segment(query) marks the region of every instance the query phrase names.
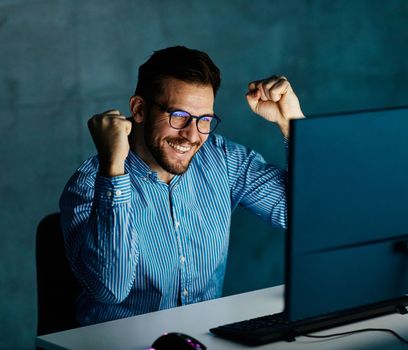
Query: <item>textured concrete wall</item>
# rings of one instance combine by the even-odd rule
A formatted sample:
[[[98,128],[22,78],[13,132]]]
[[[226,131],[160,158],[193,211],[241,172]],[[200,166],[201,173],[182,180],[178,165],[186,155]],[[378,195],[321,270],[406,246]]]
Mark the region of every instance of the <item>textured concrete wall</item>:
[[[216,105],[216,111],[224,120],[220,131],[235,140],[261,151],[269,161],[284,165],[284,156],[280,136],[275,128],[251,114],[244,98],[247,82],[276,73],[283,73],[290,79],[301,100],[304,112],[308,114],[408,104],[407,87],[408,2],[404,0],[344,1],[308,0],[207,1],[65,0],[1,0],[0,5],[0,195],[0,284],[0,349],[33,349],[36,323],[36,291],[34,246],[36,225],[43,216],[57,210],[57,202],[64,184],[82,160],[95,152],[86,127],[86,121],[91,115],[109,108],[117,108],[127,113],[127,101],[135,86],[137,68],[155,49],[180,44],[207,51],[223,71],[223,83]],[[282,283],[283,232],[271,228],[239,208],[232,225],[231,253],[224,293],[229,294]]]

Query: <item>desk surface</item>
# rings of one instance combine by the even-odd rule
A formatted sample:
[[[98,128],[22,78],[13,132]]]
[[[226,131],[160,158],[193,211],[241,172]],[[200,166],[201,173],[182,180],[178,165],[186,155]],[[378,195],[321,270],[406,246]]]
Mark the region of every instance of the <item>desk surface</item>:
[[[216,326],[246,319],[279,312],[283,309],[283,286],[269,288],[204,302],[103,323],[37,337],[36,344],[45,349],[87,349],[143,350],[147,348],[162,334],[166,332],[182,332],[197,338],[211,350],[252,349],[246,346],[219,338],[210,333],[209,329]],[[390,334],[382,332],[365,332],[359,334],[322,340],[303,337],[298,337],[295,342],[289,343],[282,341],[256,347],[256,349],[303,349],[307,350],[328,349],[364,349],[368,350],[385,349],[407,349],[408,347]],[[328,334],[364,328],[390,328],[408,340],[408,315],[393,314],[323,331],[315,334]]]

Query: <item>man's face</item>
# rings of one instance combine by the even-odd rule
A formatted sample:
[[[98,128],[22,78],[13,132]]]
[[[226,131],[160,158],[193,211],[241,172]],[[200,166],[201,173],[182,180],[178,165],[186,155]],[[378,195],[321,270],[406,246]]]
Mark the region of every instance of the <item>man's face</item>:
[[[179,130],[172,128],[169,123],[169,113],[152,103],[146,100],[148,106],[146,112],[146,116],[144,130],[145,143],[149,151],[158,165],[169,174],[180,175],[186,171],[192,159],[195,154],[207,139],[209,135],[201,134],[197,129],[196,120],[193,120],[186,128]],[[183,110],[188,112],[192,115],[199,116],[206,114],[213,114],[214,96],[211,85],[200,85],[189,83],[174,79],[167,79],[163,85],[163,94],[158,97],[153,101],[171,110]]]

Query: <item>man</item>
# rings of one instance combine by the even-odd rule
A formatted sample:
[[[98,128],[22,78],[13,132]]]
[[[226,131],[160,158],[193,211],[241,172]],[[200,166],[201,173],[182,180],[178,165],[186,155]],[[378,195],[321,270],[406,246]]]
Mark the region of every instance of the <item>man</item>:
[[[214,99],[220,84],[219,70],[205,53],[179,46],[157,51],[139,68],[139,78],[135,93],[130,99],[131,118],[127,118],[115,109],[92,117],[88,125],[99,155],[86,160],[68,182],[60,200],[60,206],[67,253],[72,268],[83,288],[78,300],[77,320],[83,325],[115,319],[215,298],[221,296],[227,257],[231,213],[239,203],[275,226],[284,227],[286,223],[286,172],[266,163],[260,155],[213,133],[220,120],[213,112]],[[303,117],[298,100],[286,78],[274,77],[250,83],[246,98],[251,109],[262,117],[278,125],[286,139],[289,135],[289,120]]]

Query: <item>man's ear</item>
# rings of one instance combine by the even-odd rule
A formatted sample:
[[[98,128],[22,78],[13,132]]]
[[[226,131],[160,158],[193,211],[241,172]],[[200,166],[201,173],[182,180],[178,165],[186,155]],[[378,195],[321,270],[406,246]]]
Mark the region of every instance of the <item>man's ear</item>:
[[[130,99],[129,103],[132,116],[136,123],[140,123],[143,122],[145,115],[145,101],[141,96],[135,95],[130,98]]]

